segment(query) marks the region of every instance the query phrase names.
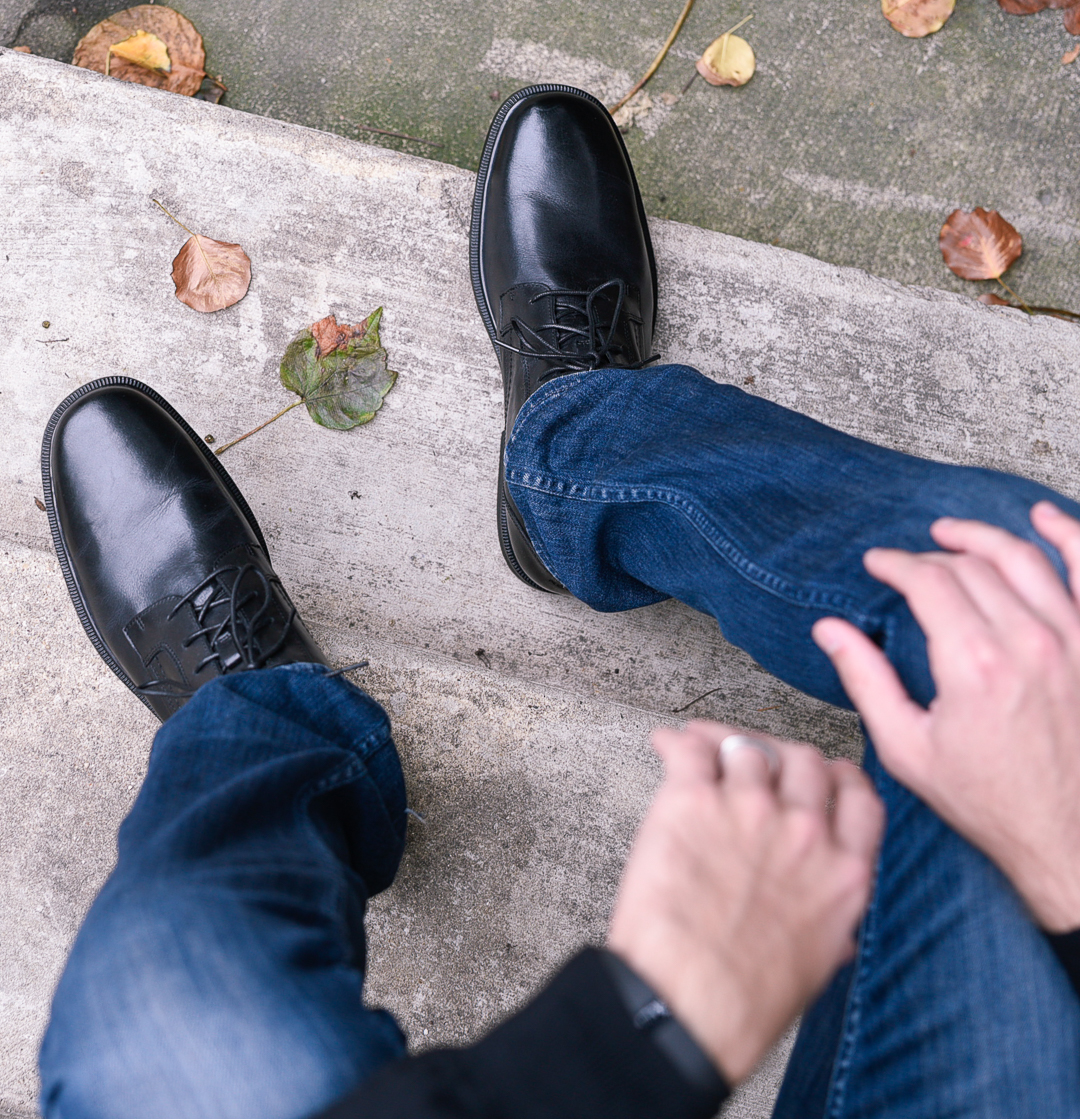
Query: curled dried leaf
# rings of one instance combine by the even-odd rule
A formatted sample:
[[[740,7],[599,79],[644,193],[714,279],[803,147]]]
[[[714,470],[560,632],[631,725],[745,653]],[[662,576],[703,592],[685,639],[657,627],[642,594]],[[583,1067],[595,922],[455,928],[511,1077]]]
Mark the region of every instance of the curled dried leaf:
[[[986,292],[981,294],[977,297],[979,302],[986,305],[995,306],[1013,307],[1019,309],[1018,305],[1014,304],[992,292]]]
[[[756,63],[754,52],[746,40],[729,32],[712,41],[696,64],[697,70],[706,81],[715,86],[725,85],[738,87],[747,83],[754,74]]]
[[[201,36],[189,20],[171,8],[156,4],[143,4],[114,14],[93,27],[77,44],[72,61],[74,65],[98,71],[118,79],[191,96],[198,91],[205,75],[205,53]],[[148,66],[144,60],[133,61],[115,47],[139,37],[140,33],[163,43],[167,53],[169,70]]]
[[[166,73],[171,72],[171,63],[166,45],[157,35],[140,30],[133,35],[109,47],[109,54],[150,70]]]
[[[952,14],[957,0],[881,0],[883,14],[895,29],[907,37],[923,37],[939,30]]]
[[[1050,0],[998,0],[1000,8],[1010,14],[1024,15],[1037,13],[1044,10],[1049,6]]]
[[[1080,44],[1062,55],[1061,62],[1062,65],[1069,65],[1076,61],[1079,56],[1080,58]]]
[[[335,316],[331,314],[318,321],[309,328],[316,343],[316,359],[345,348],[353,341],[363,338],[368,329],[369,319],[358,325],[338,324]]]
[[[30,47],[23,45],[14,47],[14,51],[22,53],[31,54],[33,53]]]
[[[172,277],[175,285],[177,298],[197,311],[211,312],[223,309],[236,303],[247,293],[251,276],[250,259],[239,244],[223,242],[193,233],[173,261]]]
[[[950,214],[939,234],[939,246],[946,264],[956,275],[969,280],[999,279],[1022,253],[1022,238],[1015,228],[996,211],[990,211],[977,207],[971,213],[958,209]]]
[[[1075,4],[1064,12],[1063,20],[1066,31],[1073,35],[1080,35],[1080,4]]]

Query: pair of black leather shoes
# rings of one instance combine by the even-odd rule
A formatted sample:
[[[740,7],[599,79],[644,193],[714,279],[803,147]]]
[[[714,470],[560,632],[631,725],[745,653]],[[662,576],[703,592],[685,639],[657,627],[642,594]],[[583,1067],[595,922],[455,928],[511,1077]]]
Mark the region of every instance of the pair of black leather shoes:
[[[205,683],[223,674],[300,661],[326,663],[273,570],[264,539],[250,508],[216,457],[168,403],[149,387],[127,377],[109,377],[83,386],[59,405],[46,428],[41,459],[46,505],[59,562],[81,623],[105,663],[164,721]],[[607,111],[589,95],[565,86],[537,86],[517,92],[500,108],[487,139],[477,182],[471,239],[471,269],[478,306],[502,365],[506,403],[504,442],[526,398],[555,376],[609,366],[640,368],[649,361],[656,297],[655,266],[641,199],[622,140]],[[497,527],[504,556],[516,575],[539,589],[566,592],[538,559],[505,485],[500,454]]]

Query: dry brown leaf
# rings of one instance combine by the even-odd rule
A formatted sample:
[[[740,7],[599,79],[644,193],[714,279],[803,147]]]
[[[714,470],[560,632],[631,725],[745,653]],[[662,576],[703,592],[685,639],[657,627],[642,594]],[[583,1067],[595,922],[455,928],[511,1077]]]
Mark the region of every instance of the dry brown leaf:
[[[118,12],[93,27],[76,46],[73,61],[75,65],[109,74],[114,78],[190,96],[197,92],[205,74],[205,53],[201,37],[191,22],[171,8],[155,4],[145,4]],[[140,32],[159,38],[167,48],[171,71],[164,72],[115,55],[113,47],[136,36]]]
[[[29,46],[22,45],[14,47],[14,51],[28,54],[32,54],[32,50]]]
[[[987,305],[994,306],[1015,307],[1015,305],[992,292],[986,292],[979,295],[977,298],[979,302]]]
[[[1009,14],[1027,15],[1040,12],[1048,8],[1064,11],[1063,18],[1064,26],[1069,33],[1080,36],[1080,0],[998,0],[999,6]]]
[[[239,244],[229,243],[194,234],[183,246],[173,262],[172,276],[175,285],[177,298],[197,311],[211,312],[223,309],[236,303],[247,293],[251,276],[250,259]]]
[[[957,0],[881,0],[882,10],[884,16],[896,30],[907,37],[923,37],[939,30],[952,14]]]
[[[109,54],[148,69],[167,73],[171,72],[171,63],[166,45],[159,37],[140,29],[132,36],[109,47]]]
[[[316,359],[345,348],[350,342],[363,338],[368,328],[367,321],[356,325],[338,324],[335,317],[332,313],[310,326],[310,332],[316,343]]]
[[[712,41],[696,64],[697,70],[706,81],[715,86],[725,85],[738,87],[747,83],[754,74],[756,63],[754,52],[746,40],[729,32]]]
[[[1062,55],[1061,62],[1062,65],[1068,65],[1076,61],[1079,56],[1080,58],[1080,44]]]
[[[1022,252],[1022,238],[1015,228],[997,212],[976,207],[971,213],[958,209],[950,214],[939,234],[939,246],[946,264],[956,275],[969,280],[999,279]]]

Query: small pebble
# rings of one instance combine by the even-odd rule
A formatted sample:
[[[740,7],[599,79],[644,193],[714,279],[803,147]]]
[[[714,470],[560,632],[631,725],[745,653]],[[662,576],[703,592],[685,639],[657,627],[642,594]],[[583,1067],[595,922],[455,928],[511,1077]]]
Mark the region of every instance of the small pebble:
[[[204,436],[205,443],[210,444],[215,444],[215,438],[213,434],[208,434]]]
[[[42,327],[46,329],[50,328],[51,325],[50,321],[46,320],[42,322]]]

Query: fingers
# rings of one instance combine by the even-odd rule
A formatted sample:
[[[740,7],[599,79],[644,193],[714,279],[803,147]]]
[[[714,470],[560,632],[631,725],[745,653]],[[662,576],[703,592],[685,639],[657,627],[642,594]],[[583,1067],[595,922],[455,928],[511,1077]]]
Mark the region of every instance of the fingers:
[[[753,732],[746,732],[728,725],[694,720],[686,726],[686,733],[694,735],[710,745],[725,786],[730,789],[757,787],[772,789],[773,783],[768,758],[762,751],[752,748],[744,748],[733,751],[722,757],[720,752],[722,743],[729,735],[745,733],[751,737],[767,741],[780,754],[780,743],[768,736]]]
[[[687,733],[693,733],[710,742],[719,758],[723,741],[731,734],[746,734],[771,746],[779,759],[779,770],[774,778],[766,753],[750,746],[731,751],[721,757],[720,766],[724,786],[729,789],[765,788],[773,792],[784,806],[801,806],[824,814],[827,803],[835,791],[829,767],[821,753],[811,745],[782,740],[760,732],[746,732],[725,725],[705,722],[693,722],[687,726]]]
[[[717,782],[722,774],[718,751],[708,738],[694,732],[688,727],[684,732],[667,726],[654,729],[652,740],[653,747],[664,762],[666,779],[675,783]]]
[[[984,561],[991,566],[1017,597],[1049,623],[1060,623],[1064,617],[1075,618],[1076,610],[1068,592],[1047,556],[1035,543],[1023,540],[1004,529],[977,521],[943,518],[931,525],[931,535],[939,545],[953,552],[961,552]],[[1080,565],[1080,525],[1060,513],[1057,520],[1072,523],[1077,550],[1077,560]],[[1056,508],[1047,502],[1033,508],[1033,522],[1042,505],[1056,512]],[[1054,518],[1052,512],[1048,518],[1053,532]]]
[[[778,796],[783,803],[790,806],[798,806],[824,814],[829,800],[836,793],[831,771],[824,758],[816,749],[806,746],[789,745],[783,754],[783,761],[778,781]]]
[[[1040,535],[1056,548],[1061,555],[1069,575],[1070,586],[1074,598],[1080,598],[1080,522],[1062,511],[1050,501],[1041,501],[1034,506],[1031,511],[1032,524]]]
[[[824,618],[814,624],[812,637],[833,664],[848,695],[859,712],[887,767],[902,780],[907,780],[928,747],[928,713],[911,699],[895,671],[881,650],[855,626],[839,618]]]
[[[1028,645],[1075,629],[1075,613],[1061,580],[1048,564],[1042,578],[1052,580],[1056,587],[1056,602],[1051,587],[1041,588],[1045,592],[1039,596],[1035,573],[1031,573],[1025,595],[1019,594],[1009,579],[994,562],[970,553],[957,554],[933,553],[919,557],[922,562],[943,567],[955,578],[999,642],[1006,646]],[[1042,597],[1040,606],[1030,600]]]
[[[871,862],[876,858],[885,827],[885,810],[869,779],[858,767],[847,761],[836,761],[830,766],[835,792],[835,805],[833,813],[833,831],[839,846]]]
[[[942,635],[959,642],[985,633],[985,623],[974,602],[949,568],[941,564],[927,562],[926,556],[895,549],[873,548],[864,555],[864,566],[872,576],[897,590],[906,599],[911,610],[929,640]]]

